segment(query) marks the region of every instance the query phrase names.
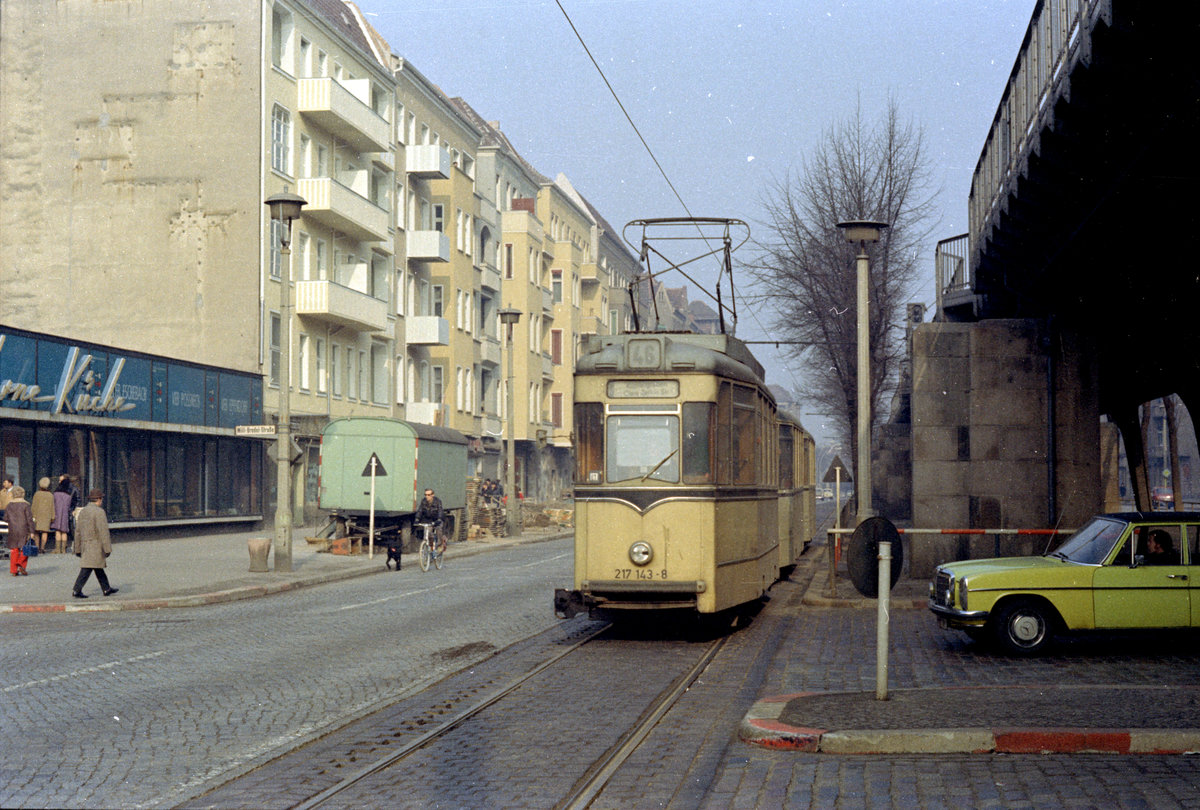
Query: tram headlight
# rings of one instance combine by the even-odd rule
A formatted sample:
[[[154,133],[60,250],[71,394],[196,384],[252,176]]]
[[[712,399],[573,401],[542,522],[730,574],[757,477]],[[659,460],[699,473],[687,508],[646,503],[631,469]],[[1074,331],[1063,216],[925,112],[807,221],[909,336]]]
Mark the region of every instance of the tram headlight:
[[[636,566],[644,566],[650,563],[653,557],[653,552],[650,544],[644,541],[640,541],[633,544],[629,550],[629,558]]]

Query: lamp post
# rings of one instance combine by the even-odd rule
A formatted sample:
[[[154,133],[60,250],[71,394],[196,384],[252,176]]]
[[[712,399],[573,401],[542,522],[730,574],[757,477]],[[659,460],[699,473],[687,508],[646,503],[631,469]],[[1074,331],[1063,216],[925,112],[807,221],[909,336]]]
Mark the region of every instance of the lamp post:
[[[857,465],[855,485],[857,512],[856,524],[873,515],[870,470],[871,448],[871,390],[870,377],[868,257],[866,243],[879,241],[882,230],[888,227],[887,223],[865,220],[838,222],[837,227],[843,230],[846,241],[860,245],[857,260],[857,294],[856,298],[857,322]]]
[[[276,439],[277,485],[274,548],[275,555],[274,568],[275,572],[292,572],[291,461],[290,386],[290,282],[291,278],[290,247],[292,222],[300,217],[301,208],[308,203],[300,196],[285,191],[273,195],[264,201],[270,210],[271,219],[282,222],[280,258],[280,356],[279,383],[279,414]]]
[[[508,498],[505,519],[507,536],[520,536],[521,526],[518,513],[519,503],[517,496],[515,482],[515,425],[514,402],[514,383],[515,371],[513,363],[513,327],[519,320],[521,314],[520,310],[513,308],[504,308],[499,311],[500,320],[506,326],[507,358],[506,396],[508,421],[507,469],[505,481],[505,490]]]

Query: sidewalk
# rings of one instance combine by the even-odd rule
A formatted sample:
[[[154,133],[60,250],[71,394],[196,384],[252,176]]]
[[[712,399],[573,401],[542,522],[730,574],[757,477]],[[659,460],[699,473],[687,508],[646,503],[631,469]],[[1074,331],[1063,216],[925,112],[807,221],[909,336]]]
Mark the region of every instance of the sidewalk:
[[[1002,682],[1012,660],[1001,656],[977,662],[980,666],[995,667],[993,685],[977,686],[888,689],[887,700],[877,700],[874,692],[815,691],[764,697],[755,703],[742,722],[738,735],[745,742],[773,749],[840,754],[1007,753],[1142,753],[1175,754],[1200,752],[1200,686],[1118,683],[1080,685],[1070,683],[1072,666],[1088,667],[1086,659],[1063,665],[1063,683],[1006,685]],[[839,567],[835,596],[831,596],[825,545],[819,544],[810,549],[811,558],[802,561],[792,579],[801,582],[811,575],[802,603],[808,610],[877,610],[877,600],[862,598],[847,577],[844,563]],[[890,615],[926,609],[928,582],[901,579],[892,591]],[[814,623],[797,620],[789,627],[779,648],[807,656]]]
[[[230,533],[188,538],[144,540],[122,542],[119,534],[114,536],[114,549],[106,570],[111,584],[120,591],[105,598],[93,576],[84,588],[87,599],[73,599],[71,590],[80,565],[74,554],[50,554],[29,558],[28,576],[10,577],[6,569],[0,583],[0,613],[41,612],[88,612],[188,607],[247,599],[360,576],[390,573],[385,567],[386,549],[376,548],[373,560],[364,554],[346,556],[320,552],[304,538],[312,529],[296,528],[292,547],[293,571],[289,573],[251,573],[247,541],[253,537],[274,537],[269,531]],[[549,528],[527,528],[519,538],[492,538],[450,543],[446,553],[448,560],[518,543],[536,542],[570,536],[571,529]],[[403,569],[420,571],[416,553],[403,555]],[[275,555],[272,550],[267,566],[273,568]]]

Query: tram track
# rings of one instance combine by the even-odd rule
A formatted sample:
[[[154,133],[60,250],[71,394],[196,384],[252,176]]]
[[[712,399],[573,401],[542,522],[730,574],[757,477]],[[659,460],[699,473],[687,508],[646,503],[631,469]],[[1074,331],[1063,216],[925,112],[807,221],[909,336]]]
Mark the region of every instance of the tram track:
[[[481,689],[450,695],[463,684],[432,687],[426,708],[417,717],[400,704],[384,709],[367,734],[347,728],[327,736],[324,746],[305,745],[279,759],[293,761],[290,765],[272,762],[187,804],[191,807],[247,806],[311,808],[360,806],[384,801],[385,806],[419,806],[434,799],[456,803],[445,795],[470,788],[479,796],[510,789],[507,777],[524,778],[515,771],[505,775],[489,753],[537,734],[536,717],[556,713],[566,734],[555,731],[548,735],[561,743],[551,785],[540,785],[541,795],[519,794],[532,806],[580,810],[589,806],[614,774],[722,650],[726,637],[699,642],[677,639],[655,640],[645,636],[625,637],[609,625],[592,627],[521,672],[511,673]],[[462,754],[465,740],[484,740],[485,760],[474,764]],[[474,771],[487,771],[494,784],[475,787],[482,779]],[[611,684],[638,685],[629,695],[616,691]],[[443,763],[459,763],[447,781]],[[305,771],[304,785],[292,784],[293,775]],[[433,783],[428,783],[431,766],[439,772]]]

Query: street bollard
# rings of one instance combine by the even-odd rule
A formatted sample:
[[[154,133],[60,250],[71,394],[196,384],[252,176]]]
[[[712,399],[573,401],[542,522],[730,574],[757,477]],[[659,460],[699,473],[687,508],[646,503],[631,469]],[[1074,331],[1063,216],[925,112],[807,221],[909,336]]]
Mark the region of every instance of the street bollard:
[[[249,572],[268,572],[269,570],[267,563],[268,556],[271,548],[271,538],[259,537],[248,539],[248,548],[250,559]]]
[[[878,571],[879,581],[877,603],[877,647],[876,700],[886,700],[888,696],[888,643],[891,566],[891,541],[881,540],[878,545],[878,556],[879,566]]]

